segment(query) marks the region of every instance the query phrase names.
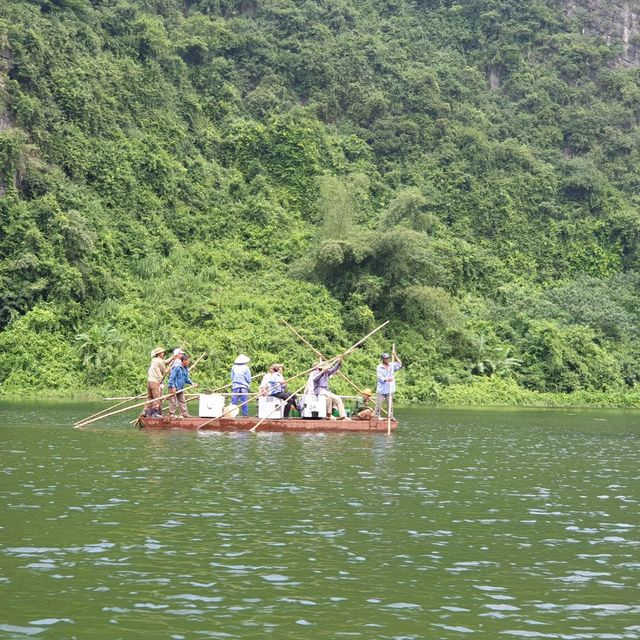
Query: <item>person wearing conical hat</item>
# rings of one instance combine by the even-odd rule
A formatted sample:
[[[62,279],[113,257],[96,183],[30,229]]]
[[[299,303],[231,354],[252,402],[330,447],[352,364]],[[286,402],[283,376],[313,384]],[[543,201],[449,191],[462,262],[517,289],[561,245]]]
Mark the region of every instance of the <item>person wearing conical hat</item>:
[[[243,417],[248,417],[248,396],[250,387],[252,380],[251,372],[248,366],[250,359],[246,354],[240,354],[236,359],[231,369],[231,378],[232,404],[240,406]]]
[[[168,365],[172,362],[173,357],[168,360],[164,359],[165,350],[161,346],[152,350],[151,355],[152,360],[148,369],[147,386],[147,398],[149,402],[144,406],[144,415],[147,417],[162,417],[161,406],[162,402],[156,399],[162,396],[162,388],[163,380],[169,371]]]
[[[388,405],[391,395],[396,391],[395,374],[402,366],[402,363],[394,351],[393,356],[386,353],[381,354],[381,364],[377,366],[377,386],[376,403],[374,411],[374,417],[379,418],[381,409],[385,401]]]
[[[373,416],[374,412],[370,405],[372,393],[371,389],[367,388],[362,390],[361,395],[356,398],[354,405],[354,410],[353,415],[356,420],[370,420]]]

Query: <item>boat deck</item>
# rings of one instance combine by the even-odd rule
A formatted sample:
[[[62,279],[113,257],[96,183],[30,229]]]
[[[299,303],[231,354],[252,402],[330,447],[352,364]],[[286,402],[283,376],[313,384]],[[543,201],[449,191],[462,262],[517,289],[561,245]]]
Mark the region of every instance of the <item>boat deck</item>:
[[[303,418],[290,418],[286,419],[264,419],[256,431],[277,432],[333,432],[337,433],[360,432],[375,432],[386,433],[388,429],[387,419],[373,419],[369,421],[354,420],[309,419]],[[171,418],[167,416],[161,418],[140,417],[139,421],[141,428],[158,430],[169,429],[207,430],[216,431],[249,431],[261,420],[256,417],[250,417],[218,418],[214,419],[198,417],[182,418]],[[398,427],[398,421],[393,419],[390,426],[392,431]]]

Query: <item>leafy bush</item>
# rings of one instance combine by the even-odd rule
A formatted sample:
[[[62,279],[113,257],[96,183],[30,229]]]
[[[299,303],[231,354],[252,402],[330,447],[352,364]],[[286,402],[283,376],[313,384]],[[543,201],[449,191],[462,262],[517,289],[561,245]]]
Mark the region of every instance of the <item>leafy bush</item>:
[[[0,3],[0,340],[9,357],[0,382],[1,392],[66,390],[80,386],[126,391],[141,390],[150,349],[159,344],[212,354],[198,374],[209,385],[224,383],[235,351],[251,351],[256,370],[283,359],[290,369],[306,369],[312,356],[277,320],[283,314],[325,352],[335,354],[385,319],[393,320],[386,331],[344,365],[370,386],[379,351],[396,341],[404,362],[399,401],[538,402],[542,392],[634,398],[640,359],[634,344],[640,316],[638,194],[640,178],[639,70],[616,67],[617,45],[585,34],[552,1],[482,0],[378,3],[232,0],[88,2],[84,0],[26,0]]]

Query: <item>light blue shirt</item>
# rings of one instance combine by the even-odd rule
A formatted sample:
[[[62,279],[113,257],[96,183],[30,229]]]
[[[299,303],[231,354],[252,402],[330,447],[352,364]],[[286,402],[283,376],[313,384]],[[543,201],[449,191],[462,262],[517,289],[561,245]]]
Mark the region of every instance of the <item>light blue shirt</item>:
[[[283,392],[285,387],[284,382],[284,378],[280,372],[271,372],[266,374],[262,382],[262,387],[267,389],[268,394],[271,395],[278,393]]]
[[[249,390],[252,379],[251,373],[249,367],[246,365],[238,365],[234,364],[231,369],[231,376],[232,390]]]
[[[387,365],[383,364],[377,365],[377,388],[376,390],[378,394],[394,394],[396,389],[395,376],[395,372],[401,368],[402,364],[398,362],[394,362]],[[387,379],[391,377],[391,381]]]

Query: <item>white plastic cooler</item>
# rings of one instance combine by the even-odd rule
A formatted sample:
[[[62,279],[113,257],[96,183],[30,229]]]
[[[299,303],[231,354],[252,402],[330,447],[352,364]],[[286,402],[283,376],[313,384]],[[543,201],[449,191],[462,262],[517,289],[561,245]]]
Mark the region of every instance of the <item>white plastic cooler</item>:
[[[286,403],[283,399],[271,396],[261,396],[258,400],[258,418],[281,419],[284,417],[284,408]]]
[[[302,413],[302,418],[326,418],[327,414],[326,398],[321,395],[307,394],[302,397],[302,402],[303,406]]]
[[[225,400],[223,395],[219,394],[201,394],[199,398],[199,417],[212,418],[219,418],[223,413]]]

